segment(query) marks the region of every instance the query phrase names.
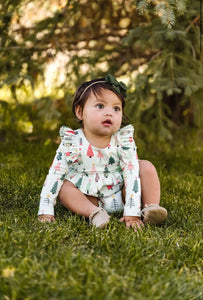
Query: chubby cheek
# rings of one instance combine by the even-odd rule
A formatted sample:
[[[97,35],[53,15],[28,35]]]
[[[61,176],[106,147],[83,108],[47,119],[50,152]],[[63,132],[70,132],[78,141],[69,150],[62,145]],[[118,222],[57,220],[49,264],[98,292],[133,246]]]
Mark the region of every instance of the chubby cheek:
[[[93,111],[89,112],[89,116],[92,120],[99,121],[102,119],[103,115],[100,111],[96,110],[91,110]]]
[[[89,114],[84,115],[84,120],[89,123],[90,121],[91,125],[93,125],[101,121],[101,113],[99,113],[99,112],[95,110],[91,110],[87,113]]]
[[[120,116],[118,116],[116,121],[118,128],[118,130],[121,126],[122,122],[122,115]]]

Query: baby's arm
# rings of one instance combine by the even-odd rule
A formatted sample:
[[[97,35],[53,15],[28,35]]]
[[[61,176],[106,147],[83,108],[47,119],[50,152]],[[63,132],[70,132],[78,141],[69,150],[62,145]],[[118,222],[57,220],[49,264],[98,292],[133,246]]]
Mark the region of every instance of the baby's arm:
[[[134,128],[130,125],[125,127],[120,130],[120,145],[119,149],[120,159],[120,165],[122,169],[123,173],[124,182],[125,190],[125,198],[124,215],[121,221],[126,223],[126,227],[136,227],[140,228],[143,224],[140,217],[141,215],[141,189],[139,173],[139,163],[137,155],[136,146],[133,138],[133,134]]]
[[[56,155],[53,162],[45,181],[41,194],[40,204],[39,206],[38,217],[39,221],[44,222],[52,222],[55,220],[54,217],[54,206],[56,202],[57,197],[66,175],[68,169],[68,165],[65,153],[67,149],[64,147],[62,143],[61,144],[56,153]]]

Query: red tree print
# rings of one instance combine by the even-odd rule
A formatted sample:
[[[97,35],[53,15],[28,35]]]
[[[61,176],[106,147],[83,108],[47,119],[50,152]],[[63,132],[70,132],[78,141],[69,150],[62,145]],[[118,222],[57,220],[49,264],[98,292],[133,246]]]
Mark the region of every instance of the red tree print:
[[[101,160],[103,157],[103,155],[99,149],[98,152],[97,157],[100,158],[100,163],[101,161]]]
[[[94,155],[91,145],[89,144],[87,152],[87,156],[89,156],[89,158],[93,157]]]

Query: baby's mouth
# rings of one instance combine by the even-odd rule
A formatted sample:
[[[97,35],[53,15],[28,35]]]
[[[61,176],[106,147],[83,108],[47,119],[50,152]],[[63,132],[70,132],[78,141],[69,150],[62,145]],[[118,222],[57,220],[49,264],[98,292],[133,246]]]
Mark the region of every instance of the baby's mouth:
[[[109,119],[108,119],[103,122],[101,123],[105,126],[109,126],[112,125],[112,121]]]

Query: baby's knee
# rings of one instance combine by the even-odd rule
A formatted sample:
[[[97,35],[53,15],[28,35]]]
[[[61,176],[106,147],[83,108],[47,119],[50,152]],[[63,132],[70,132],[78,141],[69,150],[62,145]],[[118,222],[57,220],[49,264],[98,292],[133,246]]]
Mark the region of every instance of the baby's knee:
[[[68,180],[64,180],[64,181],[59,192],[59,193],[58,197],[60,201],[62,199],[64,195],[66,195],[69,190],[75,188],[74,184],[73,184],[69,181]]]
[[[146,160],[141,160],[139,161],[140,171],[140,177],[144,176],[142,175],[146,176],[150,176],[157,175],[157,172],[155,167],[150,161]]]

